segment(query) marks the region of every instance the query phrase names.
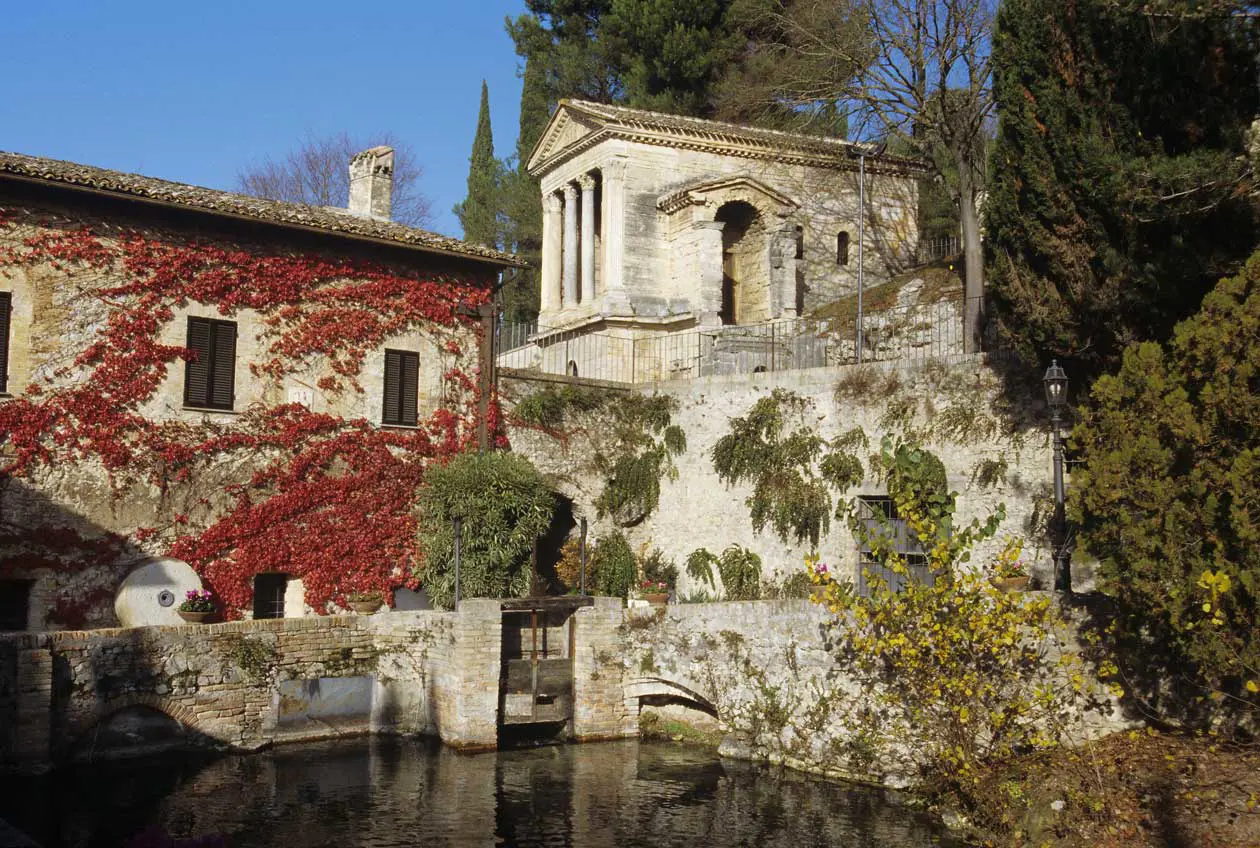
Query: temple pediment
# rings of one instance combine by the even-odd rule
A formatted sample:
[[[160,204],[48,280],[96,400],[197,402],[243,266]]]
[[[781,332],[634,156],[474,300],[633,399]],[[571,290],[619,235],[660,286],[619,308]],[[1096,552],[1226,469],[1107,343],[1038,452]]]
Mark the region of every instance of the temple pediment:
[[[548,124],[530,156],[527,167],[532,170],[540,163],[548,161],[577,146],[586,146],[581,142],[588,140],[594,141],[593,137],[601,128],[598,122],[562,103]]]
[[[670,216],[691,206],[715,206],[732,201],[744,201],[759,209],[784,217],[800,206],[786,195],[751,177],[739,176],[701,182],[670,193],[659,199],[656,207]]]

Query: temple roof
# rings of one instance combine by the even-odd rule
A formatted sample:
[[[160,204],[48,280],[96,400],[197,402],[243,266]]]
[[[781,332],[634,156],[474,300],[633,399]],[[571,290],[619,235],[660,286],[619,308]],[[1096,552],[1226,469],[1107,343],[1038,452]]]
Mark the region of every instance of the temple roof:
[[[875,156],[873,145],[826,137],[759,128],[613,105],[566,99],[561,101],[530,155],[527,167],[531,175],[538,176],[574,155],[607,138],[621,138],[642,143],[697,150],[750,158],[843,169],[856,168],[859,155],[865,153],[871,156],[868,166],[876,170],[919,172],[924,168],[917,160],[883,154]]]

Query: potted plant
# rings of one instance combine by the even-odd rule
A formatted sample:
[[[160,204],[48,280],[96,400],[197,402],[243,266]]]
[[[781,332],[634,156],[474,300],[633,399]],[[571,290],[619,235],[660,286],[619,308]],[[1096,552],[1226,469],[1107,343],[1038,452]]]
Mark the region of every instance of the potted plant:
[[[1004,592],[1024,591],[1028,587],[1030,580],[1027,564],[1019,556],[1019,549],[1009,547],[997,557],[989,582],[997,589]]]
[[[214,616],[216,609],[211,593],[207,590],[188,590],[185,599],[176,610],[181,619],[189,623],[206,623]]]
[[[382,596],[377,592],[352,592],[347,595],[347,601],[350,607],[356,614],[365,615],[372,615],[382,606]]]
[[[663,606],[667,604],[670,592],[667,584],[663,581],[644,580],[640,588],[639,595],[653,606]]]

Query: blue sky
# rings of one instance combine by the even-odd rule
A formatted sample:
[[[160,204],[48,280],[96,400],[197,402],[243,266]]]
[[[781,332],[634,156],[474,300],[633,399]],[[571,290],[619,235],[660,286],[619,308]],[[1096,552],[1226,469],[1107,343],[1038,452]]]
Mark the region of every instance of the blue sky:
[[[10,83],[0,101],[0,149],[56,158],[222,189],[233,189],[238,169],[265,155],[283,155],[308,132],[318,135],[345,131],[355,137],[388,130],[413,146],[425,171],[421,189],[433,200],[436,230],[461,235],[450,207],[463,198],[482,78],[489,82],[496,153],[501,157],[514,150],[520,90],[516,56],[502,21],[523,11],[523,0],[423,0],[346,3],[323,0],[221,0],[211,3],[122,0],[9,0],[0,16],[0,76]]]

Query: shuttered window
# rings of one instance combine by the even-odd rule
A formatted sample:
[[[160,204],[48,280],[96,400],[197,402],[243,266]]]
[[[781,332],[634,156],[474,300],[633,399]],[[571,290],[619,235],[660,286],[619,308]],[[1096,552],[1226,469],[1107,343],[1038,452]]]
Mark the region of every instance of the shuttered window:
[[[385,350],[384,393],[382,423],[389,425],[417,426],[418,421],[418,379],[419,355],[415,352],[407,351]]]
[[[184,403],[192,407],[231,410],[234,404],[234,381],[237,326],[235,322],[212,319],[190,317],[188,321],[187,346],[191,353],[186,365]]]
[[[9,343],[12,306],[12,296],[10,292],[0,292],[0,393],[8,392],[8,384]]]

